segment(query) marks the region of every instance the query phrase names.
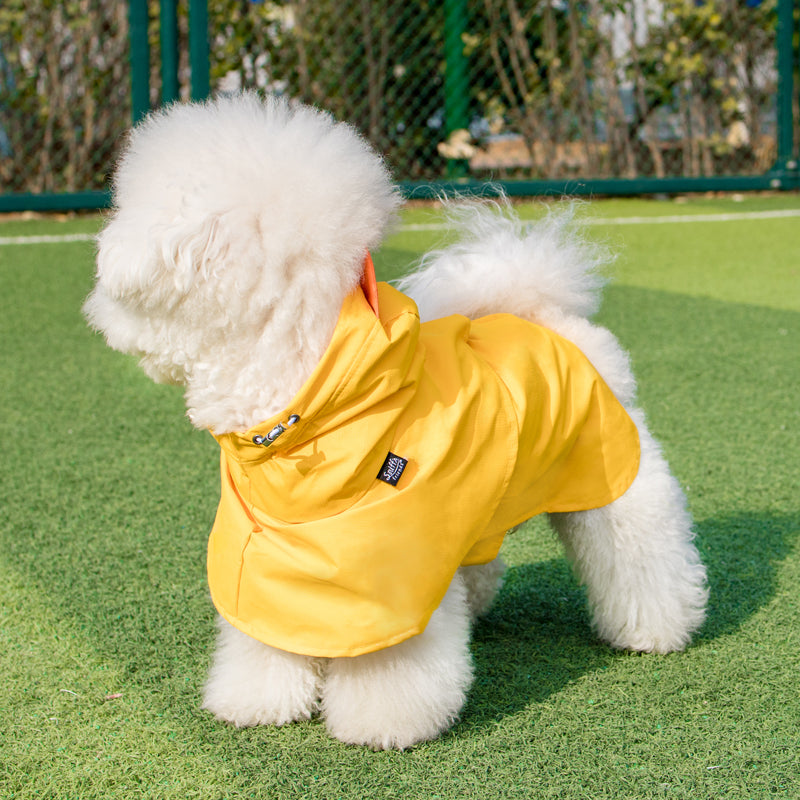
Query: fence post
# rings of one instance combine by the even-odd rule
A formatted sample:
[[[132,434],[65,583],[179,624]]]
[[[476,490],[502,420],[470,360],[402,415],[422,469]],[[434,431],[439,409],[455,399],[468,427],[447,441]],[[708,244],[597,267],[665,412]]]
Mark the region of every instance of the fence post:
[[[169,103],[179,99],[179,54],[177,0],[160,0],[160,33],[162,92],[161,98],[162,103]]]
[[[794,94],[794,62],[795,56],[794,43],[795,23],[794,19],[793,0],[778,0],[778,19],[776,36],[778,81],[776,102],[777,122],[777,158],[774,168],[779,174],[775,181],[776,188],[797,188],[800,184],[800,169],[798,169],[798,154],[795,150],[795,122],[793,116]]]
[[[210,92],[208,21],[208,11],[207,0],[190,0],[189,6],[190,36],[191,93],[192,100],[203,100],[207,98]]]
[[[444,34],[445,56],[445,129],[448,136],[457,130],[467,128],[469,123],[468,106],[468,64],[464,54],[464,43],[463,38],[467,25],[467,9],[466,0],[445,0],[445,27]],[[447,176],[453,178],[463,177],[468,173],[464,160],[448,159]]]
[[[148,5],[147,0],[130,0],[129,9],[130,44],[132,118],[133,124],[137,122],[148,113],[150,107],[149,88],[149,74]]]
[[[777,41],[777,68],[778,74],[777,101],[777,142],[778,160],[780,164],[785,164],[793,155],[792,107],[793,99],[793,0],[778,0]]]

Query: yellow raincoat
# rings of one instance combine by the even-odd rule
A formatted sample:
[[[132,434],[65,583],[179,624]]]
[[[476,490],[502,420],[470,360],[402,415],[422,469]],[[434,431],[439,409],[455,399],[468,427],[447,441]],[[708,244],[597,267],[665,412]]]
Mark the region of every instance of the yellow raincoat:
[[[538,513],[582,510],[607,504],[625,492],[638,471],[639,443],[634,423],[577,347],[549,330],[506,314],[471,321],[459,315],[421,324],[414,302],[385,284],[379,284],[379,318],[358,289],[346,299],[329,348],[309,379],[284,412],[244,433],[220,434],[222,491],[208,550],[208,575],[213,600],[221,615],[244,633],[282,650],[322,657],[353,656],[391,646],[423,631],[458,567],[492,561],[507,530]]]

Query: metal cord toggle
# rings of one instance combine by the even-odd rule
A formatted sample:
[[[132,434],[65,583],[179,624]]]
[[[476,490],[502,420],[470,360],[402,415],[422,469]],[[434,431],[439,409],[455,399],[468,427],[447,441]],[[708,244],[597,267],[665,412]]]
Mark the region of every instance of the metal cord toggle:
[[[252,440],[255,444],[267,447],[271,446],[287,429],[299,421],[300,417],[296,414],[292,414],[285,423],[279,423],[274,427],[264,436],[258,435],[254,436]]]

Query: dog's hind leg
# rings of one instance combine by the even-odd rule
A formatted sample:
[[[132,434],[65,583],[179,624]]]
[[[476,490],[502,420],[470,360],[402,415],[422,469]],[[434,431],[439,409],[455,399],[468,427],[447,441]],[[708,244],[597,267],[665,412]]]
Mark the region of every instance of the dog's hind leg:
[[[260,725],[279,725],[311,718],[318,706],[321,660],[285,652],[268,646],[242,633],[220,618],[217,647],[204,694],[203,708],[211,712],[216,718],[241,727]]]
[[[485,564],[473,565],[459,568],[459,573],[463,578],[467,592],[467,601],[471,616],[473,620],[482,616],[489,611],[502,584],[506,565],[500,556]]]
[[[369,746],[374,749],[405,749],[423,741],[433,739],[450,727],[462,709],[472,677],[472,663],[469,648],[470,615],[463,578],[457,573],[445,597],[422,633],[390,648],[351,658],[331,659],[322,694],[322,713],[330,733],[345,743]]]
[[[613,647],[662,653],[683,649],[703,622],[707,597],[706,574],[693,541],[692,524],[681,488],[671,474],[658,445],[647,430],[642,413],[635,410],[632,414],[639,430],[641,450],[640,472],[624,496],[603,508],[582,512],[551,515],[551,520],[565,547],[580,580],[585,583],[594,626],[599,636]]]

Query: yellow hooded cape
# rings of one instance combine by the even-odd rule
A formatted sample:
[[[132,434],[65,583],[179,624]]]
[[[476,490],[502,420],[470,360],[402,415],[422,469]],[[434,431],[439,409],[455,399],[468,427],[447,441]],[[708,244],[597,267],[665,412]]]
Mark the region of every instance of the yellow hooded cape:
[[[573,344],[544,328],[503,313],[472,321],[457,315],[421,324],[414,302],[385,284],[379,284],[379,318],[358,289],[346,299],[329,348],[306,383],[284,412],[246,432],[220,435],[222,492],[208,550],[208,575],[213,600],[221,615],[244,633],[285,651],[324,657],[353,656],[391,646],[423,631],[458,567],[492,561],[507,530],[538,513],[582,510],[607,504],[625,492],[638,471],[639,439],[633,422],[589,362]],[[262,438],[275,429],[280,433],[271,445]]]

